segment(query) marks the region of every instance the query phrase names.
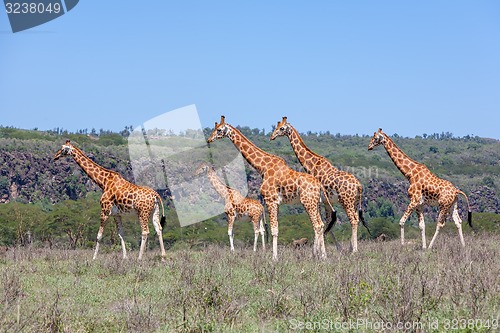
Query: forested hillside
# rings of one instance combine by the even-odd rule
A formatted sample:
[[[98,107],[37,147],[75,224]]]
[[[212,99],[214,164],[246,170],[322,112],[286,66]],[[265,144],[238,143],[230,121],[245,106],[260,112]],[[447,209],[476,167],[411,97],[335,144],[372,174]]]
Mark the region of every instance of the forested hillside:
[[[134,181],[127,146],[128,128],[120,133],[113,133],[108,131],[69,133],[57,130],[47,132],[9,128],[0,128],[0,222],[2,226],[0,243],[13,243],[30,226],[20,227],[19,219],[31,224],[35,218],[47,239],[58,234],[70,238],[81,232],[80,244],[88,237],[92,241],[97,231],[100,190],[71,159],[53,160],[53,156],[66,139],[70,139],[98,164],[118,172],[130,181]],[[494,216],[497,222],[500,211],[499,191],[500,181],[500,142],[496,140],[469,136],[460,138],[453,137],[449,132],[408,138],[401,137],[396,134],[392,136],[397,145],[412,158],[427,165],[438,176],[451,181],[468,195],[474,212],[480,212]],[[399,218],[408,204],[407,189],[409,184],[387,155],[383,147],[378,147],[373,151],[366,150],[371,136],[345,135],[307,132],[302,134],[303,141],[314,151],[326,157],[337,167],[352,173],[359,178],[364,187],[363,208],[370,219],[383,218],[391,222]],[[264,150],[283,157],[293,169],[302,170],[295,156],[287,138],[279,138],[274,141],[269,141],[269,134],[262,130],[243,127],[242,131],[251,141]],[[251,196],[257,198],[261,179],[253,168],[247,164],[246,172]],[[285,221],[303,215],[301,206],[285,206],[280,212]],[[157,189],[166,200],[170,225],[177,226],[175,211],[169,200],[169,189]],[[177,230],[170,235],[172,240],[188,235],[190,228],[183,231]],[[215,226],[224,227],[224,215],[210,221]],[[430,222],[435,216],[435,210],[429,209],[425,219]],[[460,198],[459,206],[464,217],[465,201]],[[338,205],[340,222],[347,219]],[[301,218],[300,225],[310,231],[307,223]],[[218,141],[214,145],[232,145],[227,142]],[[72,219],[71,208],[79,219]],[[22,214],[34,214],[22,220]],[[211,129],[206,128],[205,135],[209,134]],[[59,230],[64,223],[64,230]]]

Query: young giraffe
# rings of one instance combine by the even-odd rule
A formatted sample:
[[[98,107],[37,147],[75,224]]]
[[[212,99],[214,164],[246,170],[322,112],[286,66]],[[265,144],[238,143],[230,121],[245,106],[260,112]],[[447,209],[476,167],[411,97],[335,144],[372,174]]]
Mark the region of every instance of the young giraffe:
[[[153,214],[153,224],[159,239],[162,259],[163,261],[166,255],[162,237],[162,227],[165,223],[164,208],[162,200],[158,193],[150,188],[136,185],[127,181],[116,172],[104,168],[94,162],[68,140],[54,156],[54,161],[64,156],[71,156],[83,170],[103,191],[100,201],[101,207],[100,227],[97,236],[97,240],[93,259],[96,259],[98,252],[100,243],[106,223],[114,207],[118,208],[119,212],[124,212],[132,209],[136,210],[140,221],[142,232],[140,250],[138,259],[142,258],[149,233],[148,220]],[[116,221],[124,259],[127,257],[125,243],[123,237],[123,230],[121,217],[118,213],[115,218]],[[160,203],[162,206],[162,216],[160,221],[159,207]]]
[[[287,117],[283,117],[278,123],[270,139],[273,140],[279,136],[287,136],[298,159],[306,171],[318,179],[323,185],[330,199],[337,198],[349,218],[352,227],[351,246],[352,252],[357,252],[357,231],[359,220],[360,219],[369,232],[369,230],[362,216],[361,203],[363,189],[361,184],[355,176],[347,172],[338,169],[331,164],[326,158],[315,153],[306,146],[299,134],[291,124],[287,122]],[[335,211],[325,201],[326,220],[330,222],[325,232],[331,231],[332,238],[339,249],[339,246],[331,229],[336,219]]]
[[[202,173],[207,173],[208,178],[214,188],[225,201],[225,212],[227,216],[228,224],[228,233],[231,251],[234,251],[233,239],[234,241],[233,224],[236,217],[239,216],[248,215],[253,223],[254,233],[254,251],[257,250],[258,237],[260,232],[262,239],[262,249],[265,250],[264,231],[261,216],[264,216],[264,210],[263,206],[259,201],[245,197],[238,191],[226,185],[220,180],[212,166],[211,166],[203,162],[195,172],[196,176]]]
[[[435,233],[429,245],[431,249],[440,230],[445,224],[448,213],[451,213],[459,234],[461,245],[465,246],[462,230],[462,221],[459,215],[457,207],[457,197],[459,194],[464,196],[467,202],[468,208],[468,222],[472,229],[471,221],[472,215],[468,198],[465,193],[454,186],[451,182],[441,179],[436,176],[424,165],[415,161],[409,157],[379,128],[369,143],[368,150],[372,150],[375,147],[382,144],[393,161],[396,166],[407,179],[410,183],[408,194],[411,202],[400,220],[401,234],[401,244],[404,244],[404,224],[415,209],[419,219],[419,227],[421,231],[422,243],[422,248],[426,249],[425,225],[424,220],[423,209],[425,204],[435,206],[439,206],[439,211],[437,225]]]
[[[217,139],[221,139],[225,137],[229,138],[244,157],[261,175],[263,180],[260,190],[269,211],[270,219],[271,232],[273,239],[273,259],[277,261],[278,215],[278,207],[282,202],[289,203],[298,199],[302,203],[310,218],[315,234],[315,240],[313,248],[314,255],[322,258],[326,258],[326,254],[323,234],[324,226],[319,209],[319,204],[321,199],[322,185],[316,178],[311,175],[295,171],[287,166],[283,159],[274,155],[265,152],[256,146],[245,137],[242,133],[232,126],[226,123],[224,116],[221,116],[221,121],[219,125],[216,121],[214,130],[207,141],[210,143]]]

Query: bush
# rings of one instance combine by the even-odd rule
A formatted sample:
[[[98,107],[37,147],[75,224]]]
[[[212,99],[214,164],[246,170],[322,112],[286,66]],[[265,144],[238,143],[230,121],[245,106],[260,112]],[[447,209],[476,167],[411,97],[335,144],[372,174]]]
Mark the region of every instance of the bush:
[[[382,217],[378,217],[369,220],[369,227],[373,237],[377,237],[382,234],[386,235],[388,240],[395,239],[399,239],[400,235],[400,228],[399,224],[393,221],[395,220]]]

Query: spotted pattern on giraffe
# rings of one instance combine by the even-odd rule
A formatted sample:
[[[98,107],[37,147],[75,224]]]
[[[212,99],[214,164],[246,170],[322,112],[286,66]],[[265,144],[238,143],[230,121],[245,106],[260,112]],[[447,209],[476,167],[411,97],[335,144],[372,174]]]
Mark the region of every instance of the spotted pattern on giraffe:
[[[297,130],[288,122],[287,117],[283,117],[278,123],[270,138],[274,141],[277,137],[284,136],[288,137],[292,147],[299,161],[306,171],[321,182],[329,199],[329,202],[325,201],[326,220],[330,222],[330,233],[338,249],[340,249],[340,245],[337,241],[331,228],[335,222],[334,216],[335,212],[330,205],[331,202],[339,202],[346,213],[352,226],[351,245],[351,250],[357,253],[357,230],[360,218],[360,211],[363,188],[360,182],[354,175],[334,167],[326,158],[315,153],[305,145]]]
[[[468,198],[466,194],[453,185],[450,181],[442,179],[433,174],[425,165],[417,162],[408,156],[396,145],[392,139],[379,128],[374,134],[368,146],[368,150],[372,150],[379,145],[383,145],[388,154],[396,166],[409,181],[410,185],[408,189],[408,194],[410,198],[410,203],[400,220],[401,232],[401,244],[405,243],[404,234],[404,225],[406,221],[415,210],[419,219],[419,227],[421,231],[422,245],[423,250],[427,247],[426,243],[425,226],[423,211],[423,207],[425,204],[439,207],[438,219],[435,233],[428,247],[432,248],[441,228],[445,225],[447,217],[450,213],[457,228],[461,245],[465,247],[465,243],[462,230],[462,221],[458,212],[458,195],[462,195],[466,199],[468,210],[468,223],[472,228],[472,215]]]
[[[216,172],[212,166],[205,162],[202,162],[195,172],[196,176],[205,172],[210,182],[216,191],[225,201],[225,212],[227,216],[228,224],[228,234],[230,242],[230,247],[231,251],[234,251],[234,239],[233,226],[234,222],[237,217],[246,215],[249,216],[252,222],[254,230],[254,252],[257,248],[258,236],[261,235],[262,239],[262,249],[265,250],[264,225],[263,219],[265,218],[264,213],[264,209],[261,203],[257,200],[245,197],[238,191],[228,186],[217,176]]]
[[[82,169],[103,191],[100,201],[101,207],[101,221],[96,243],[93,259],[96,259],[105,226],[112,212],[113,207],[117,207],[120,212],[125,212],[134,209],[137,213],[141,227],[141,243],[139,255],[139,259],[142,258],[149,233],[149,228],[148,223],[151,216],[153,216],[153,224],[159,239],[161,251],[162,261],[166,256],[162,235],[162,224],[165,220],[163,201],[157,192],[150,188],[143,186],[139,186],[129,182],[116,172],[105,168],[99,165],[93,161],[68,140],[54,156],[54,160],[58,160],[62,157],[71,156]],[[125,243],[123,237],[123,228],[119,212],[115,217],[122,248],[123,258],[127,258]],[[161,219],[159,209],[161,204],[163,212]]]
[[[263,180],[260,189],[261,194],[264,199],[269,212],[271,232],[273,239],[273,259],[278,260],[277,250],[278,230],[278,207],[282,202],[280,198],[285,202],[291,202],[298,198],[308,214],[315,233],[315,240],[313,248],[314,255],[321,258],[326,258],[326,253],[323,234],[324,228],[324,224],[321,218],[319,207],[322,189],[321,183],[314,177],[308,174],[295,171],[287,166],[285,162],[282,158],[268,153],[259,148],[252,143],[238,130],[225,122],[225,117],[222,115],[220,123],[215,122],[215,128],[206,142],[211,143],[218,139],[229,138],[247,161],[251,165],[261,174]]]

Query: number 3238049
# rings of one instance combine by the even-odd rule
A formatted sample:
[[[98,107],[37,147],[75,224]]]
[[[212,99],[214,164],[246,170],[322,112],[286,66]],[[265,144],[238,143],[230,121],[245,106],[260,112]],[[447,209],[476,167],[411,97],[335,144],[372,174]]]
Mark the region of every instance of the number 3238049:
[[[29,2],[31,3],[23,2],[22,3],[16,2],[6,2],[5,6],[7,14],[32,14],[53,13],[57,14],[60,13],[62,9],[60,3],[54,2],[56,3],[43,3]]]

